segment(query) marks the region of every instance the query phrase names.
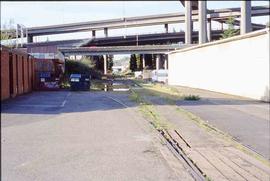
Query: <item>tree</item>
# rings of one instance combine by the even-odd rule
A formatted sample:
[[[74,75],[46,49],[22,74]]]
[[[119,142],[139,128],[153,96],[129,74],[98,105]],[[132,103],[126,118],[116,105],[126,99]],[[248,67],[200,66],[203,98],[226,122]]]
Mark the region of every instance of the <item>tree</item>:
[[[8,40],[9,39],[9,35],[8,34],[1,31],[1,40]]]
[[[235,35],[239,34],[239,30],[235,29],[234,28],[234,21],[235,21],[234,17],[229,17],[227,21],[226,20],[226,24],[228,24],[228,29],[224,30],[223,35],[222,33],[222,38],[220,39],[223,39],[235,36]]]
[[[95,56],[96,58],[96,68],[101,71],[104,71],[104,59],[103,55],[99,55],[101,56]]]
[[[137,64],[136,55],[135,54],[131,54],[130,59],[130,70],[133,72],[137,70]]]
[[[113,64],[113,60],[114,56],[113,55],[109,55],[108,58],[108,70],[112,70],[112,67],[114,63]]]
[[[10,19],[8,23],[4,23],[2,27],[1,28],[1,44],[3,43],[5,46],[12,47],[12,38],[3,30],[9,30],[14,29],[14,20],[12,19]],[[2,41],[3,39],[5,42],[4,44]]]
[[[137,70],[142,70],[143,68],[141,55],[140,54],[136,54],[135,58],[136,56]]]

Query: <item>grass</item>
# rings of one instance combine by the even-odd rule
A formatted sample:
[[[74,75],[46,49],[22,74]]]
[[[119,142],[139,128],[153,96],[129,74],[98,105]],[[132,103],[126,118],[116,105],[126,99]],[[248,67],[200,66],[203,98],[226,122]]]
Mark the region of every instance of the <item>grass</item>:
[[[226,133],[211,125],[204,120],[194,114],[179,107],[177,107],[176,110],[180,113],[185,116],[189,119],[193,121],[199,126],[204,129],[208,132],[216,133],[223,139],[234,145],[234,147],[243,152],[253,157],[264,164],[268,166],[270,166],[270,163],[265,159],[261,156],[251,151],[239,142],[235,141],[233,137],[227,133]]]
[[[63,89],[69,89],[70,87],[69,81],[64,81],[60,83],[60,87]]]
[[[150,103],[144,100],[142,96],[137,92],[133,90],[131,90],[130,99],[131,100],[138,103],[139,105],[139,109],[142,114],[146,117],[155,128],[155,129],[160,130],[169,130],[172,126],[171,124],[162,118],[161,117],[155,109],[153,105]]]
[[[153,96],[158,96],[164,98],[171,104],[175,104],[177,100],[186,100],[195,101],[200,100],[200,97],[197,95],[186,95],[180,92],[177,88],[160,84],[145,84],[145,82],[140,80],[134,80],[134,82],[138,85],[142,86],[145,90],[145,94]]]
[[[182,95],[176,88],[159,85],[155,84],[151,85],[147,85],[137,82],[141,86],[145,89],[135,90],[139,93],[133,92],[131,97],[133,97],[141,103],[140,110],[146,115],[152,119],[153,125],[158,129],[162,128],[163,129],[168,129],[167,127],[170,123],[161,119],[157,112],[154,110],[154,106],[149,104],[150,103],[145,104],[140,95],[148,95],[157,96],[161,97],[165,99],[169,105],[175,105],[176,100],[182,100],[180,99],[189,100],[199,100],[200,98],[199,96],[189,95]],[[268,166],[270,166],[270,163],[261,156],[251,151],[239,142],[235,141],[233,137],[226,133],[211,125],[207,122],[196,115],[178,106],[177,105],[176,111],[187,117],[190,120],[195,122],[196,124],[210,133],[214,133],[216,137],[217,135],[226,141],[233,144],[235,148],[253,157]]]

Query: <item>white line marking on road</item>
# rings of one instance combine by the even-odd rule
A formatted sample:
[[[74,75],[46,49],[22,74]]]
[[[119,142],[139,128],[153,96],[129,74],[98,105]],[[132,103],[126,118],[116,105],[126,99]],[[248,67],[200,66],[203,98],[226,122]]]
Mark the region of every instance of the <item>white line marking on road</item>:
[[[110,99],[111,99],[125,107],[127,108],[129,107],[125,104],[110,96],[105,96]]]
[[[60,107],[64,107],[67,101],[67,99],[71,94],[71,92],[69,92],[65,98],[65,99],[60,106]]]
[[[66,100],[64,100],[60,106],[60,107],[64,107],[66,103]]]

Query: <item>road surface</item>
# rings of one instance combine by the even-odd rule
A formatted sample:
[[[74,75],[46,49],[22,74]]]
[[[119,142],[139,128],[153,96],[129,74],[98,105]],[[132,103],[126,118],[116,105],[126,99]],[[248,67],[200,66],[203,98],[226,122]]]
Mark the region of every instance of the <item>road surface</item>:
[[[48,180],[74,180],[78,181],[83,180],[112,180],[147,181],[151,180],[156,181],[173,180],[193,180],[186,170],[180,165],[176,172],[169,160],[173,160],[172,155],[168,154],[156,137],[156,131],[150,129],[145,121],[139,114],[135,112],[136,106],[128,99],[128,95],[124,93],[102,92],[76,92],[61,91],[57,92],[36,92],[5,102],[2,106],[1,120],[2,132],[2,153],[1,157],[2,161],[2,180],[9,181]],[[120,104],[125,101],[125,105]]]
[[[270,161],[270,104],[246,98],[230,95],[223,94],[215,92],[204,90],[178,86],[178,90],[185,94],[200,95],[201,99],[197,101],[185,101],[181,100],[177,102],[177,105],[193,113],[217,128],[231,135],[236,140],[264,157]]]

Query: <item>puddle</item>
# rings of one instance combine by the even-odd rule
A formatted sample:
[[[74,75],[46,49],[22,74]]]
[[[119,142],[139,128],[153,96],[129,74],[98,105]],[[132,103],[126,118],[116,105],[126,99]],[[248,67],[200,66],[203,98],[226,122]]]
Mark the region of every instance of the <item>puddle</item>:
[[[122,83],[110,81],[102,82],[104,81],[95,81],[91,83],[91,85],[90,89],[93,91],[105,91],[105,92],[109,91],[113,91],[118,92],[116,91],[123,92],[128,91],[130,90],[129,86]]]

